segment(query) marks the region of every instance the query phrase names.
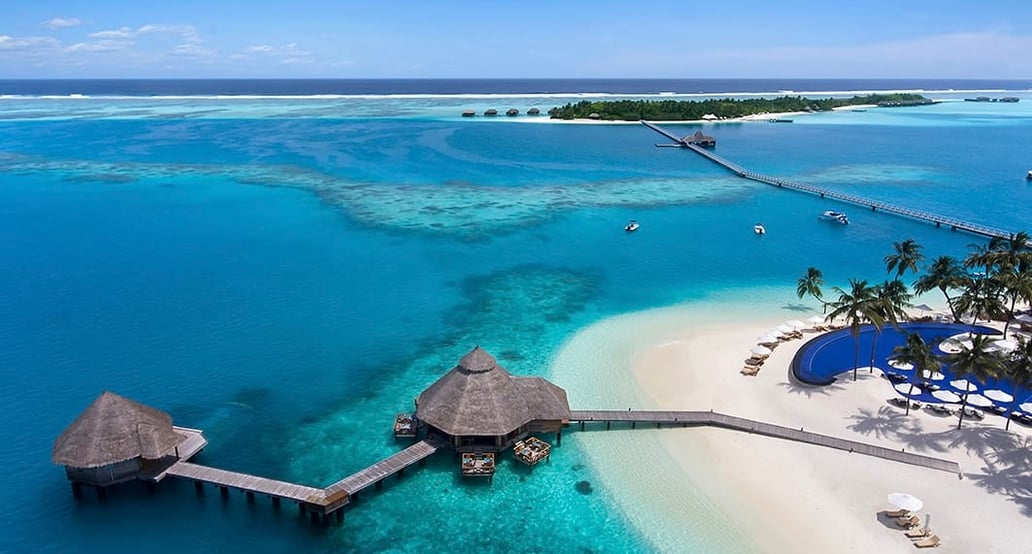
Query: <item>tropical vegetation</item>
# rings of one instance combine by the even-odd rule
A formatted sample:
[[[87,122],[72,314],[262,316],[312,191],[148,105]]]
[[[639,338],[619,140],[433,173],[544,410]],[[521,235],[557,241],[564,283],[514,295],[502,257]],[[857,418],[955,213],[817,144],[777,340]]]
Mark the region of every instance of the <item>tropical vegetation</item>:
[[[885,324],[895,326],[908,318],[907,310],[914,295],[938,290],[943,296],[954,323],[970,322],[973,328],[978,320],[1004,320],[1004,339],[1021,303],[1032,306],[1032,235],[1021,231],[1008,238],[994,238],[984,244],[972,245],[962,261],[949,256],[938,256],[925,266],[922,246],[912,239],[894,243],[893,252],[883,258],[886,271],[893,279],[871,286],[866,280],[850,279],[846,288],[832,287],[834,295],[825,299],[822,288],[825,284],[824,273],[812,266],[795,282],[798,298],[809,296],[820,302],[828,320],[842,319],[849,328],[854,341],[853,379],[857,379],[862,329],[867,325],[874,333],[871,348],[872,367],[878,337]],[[1001,353],[991,337],[974,334],[970,345],[953,354],[938,357],[918,334],[907,334],[906,343],[895,348],[890,359],[913,365],[919,379],[947,364],[958,378],[972,378],[984,383],[994,378],[1006,378],[1015,388],[1010,413],[1015,409],[1023,393],[1032,389],[1032,339],[1020,335],[1017,341],[1018,347],[1006,354]],[[958,428],[962,425],[968,398],[966,392],[962,397]],[[904,280],[908,273],[915,275],[912,292]]]
[[[590,119],[634,121],[645,119],[660,121],[678,121],[701,120],[708,118],[727,119],[766,113],[807,112],[828,111],[839,107],[863,105],[906,105],[932,103],[930,99],[917,94],[903,93],[861,95],[845,98],[828,98],[814,99],[797,96],[784,96],[776,98],[751,98],[743,99],[727,98],[700,100],[631,100],[583,101],[553,108],[549,113],[553,119]]]

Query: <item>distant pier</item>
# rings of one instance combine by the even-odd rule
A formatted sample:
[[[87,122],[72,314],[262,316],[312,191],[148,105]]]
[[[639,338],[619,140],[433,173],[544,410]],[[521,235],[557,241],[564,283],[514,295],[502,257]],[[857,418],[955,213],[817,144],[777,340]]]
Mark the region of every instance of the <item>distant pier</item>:
[[[723,167],[740,177],[774,186],[811,194],[866,208],[933,224],[937,227],[947,227],[952,230],[966,232],[990,238],[1011,239],[1015,234],[1005,230],[919,210],[910,209],[885,202],[869,199],[800,182],[770,176],[751,171],[695,144],[686,137],[679,137],[649,122],[642,120],[643,125],[672,140],[674,144],[668,145],[687,148]]]

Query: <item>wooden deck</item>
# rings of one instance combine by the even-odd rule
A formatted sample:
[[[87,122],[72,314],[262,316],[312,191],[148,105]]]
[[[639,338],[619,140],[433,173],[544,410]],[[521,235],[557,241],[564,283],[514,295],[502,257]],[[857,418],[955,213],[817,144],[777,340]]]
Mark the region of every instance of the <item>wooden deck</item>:
[[[1011,238],[1014,233],[1004,230],[919,210],[912,209],[815,186],[810,184],[769,176],[751,171],[699,146],[694,145],[684,138],[678,137],[655,125],[643,120],[641,124],[674,141],[673,145],[689,149],[743,178],[779,187],[812,194],[850,204],[930,223],[940,227],[946,226],[953,230],[963,231],[986,237]]]
[[[714,412],[693,411],[595,410],[573,410],[571,414],[571,422],[580,422],[583,430],[584,424],[595,422],[610,424],[614,422],[630,422],[633,426],[639,423],[672,426],[708,426],[729,429],[827,447],[922,467],[960,474],[961,467],[954,461],[901,451],[885,447],[812,432]]]
[[[325,489],[327,496],[339,491],[346,491],[350,496],[372,485],[413,465],[435,453],[442,445],[438,442],[427,439],[418,442],[401,451],[366,468],[344,478]]]
[[[187,462],[179,462],[167,471],[168,475],[223,487],[238,489],[244,491],[292,501],[308,505],[322,506],[325,495],[322,489],[232,471],[224,470]]]

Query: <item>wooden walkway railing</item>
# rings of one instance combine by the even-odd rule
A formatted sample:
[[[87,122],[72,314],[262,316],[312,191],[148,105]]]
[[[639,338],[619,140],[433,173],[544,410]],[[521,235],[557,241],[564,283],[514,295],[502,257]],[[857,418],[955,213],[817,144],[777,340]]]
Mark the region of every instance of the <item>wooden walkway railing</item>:
[[[646,121],[641,121],[643,125],[667,137],[681,146],[689,149],[743,178],[779,187],[817,195],[823,198],[829,198],[842,202],[934,224],[938,227],[946,226],[953,230],[959,230],[986,237],[1010,238],[1015,234],[1008,231],[937,214],[903,207],[883,202],[819,187],[805,183],[769,176],[751,171],[710,151],[688,142],[686,138],[678,137],[659,127]]]
[[[397,453],[336,482],[325,489],[328,495],[338,491],[345,491],[350,495],[357,493],[372,485],[400,472],[435,453],[442,445],[429,439],[420,441]]]
[[[405,449],[325,488],[318,488],[190,463],[184,458],[162,473],[161,477],[170,476],[194,481],[199,488],[203,482],[218,487],[225,493],[230,488],[244,491],[250,499],[256,494],[270,496],[276,503],[280,499],[296,502],[304,512],[310,512],[314,519],[319,515],[329,515],[349,503],[352,496],[371,485],[381,482],[389,476],[399,473],[436,452],[443,444],[430,439],[417,442]]]
[[[664,424],[675,426],[709,426],[741,431],[832,448],[922,467],[960,474],[961,470],[959,464],[953,461],[889,448],[812,432],[714,412],[693,411],[599,410],[573,410],[571,414],[571,422],[580,422],[583,430],[585,424],[595,422],[609,424],[613,422],[650,423],[660,426]]]

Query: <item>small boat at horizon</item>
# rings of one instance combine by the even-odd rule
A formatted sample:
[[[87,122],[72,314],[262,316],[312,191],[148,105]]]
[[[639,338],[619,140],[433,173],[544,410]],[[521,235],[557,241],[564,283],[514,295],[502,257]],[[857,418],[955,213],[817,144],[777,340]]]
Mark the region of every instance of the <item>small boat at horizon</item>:
[[[831,210],[829,210],[822,213],[819,219],[831,221],[836,221],[842,224],[847,224],[849,223],[847,215],[843,212],[839,212]]]
[[[754,229],[754,233],[758,235],[764,235],[766,232],[765,227],[762,223],[758,223],[752,228]]]
[[[628,224],[623,228],[628,233],[637,231],[640,227],[639,223],[635,220],[630,220]]]
[[[1029,170],[1027,174],[1026,175],[1026,180],[1028,180],[1032,181],[1032,170]]]

